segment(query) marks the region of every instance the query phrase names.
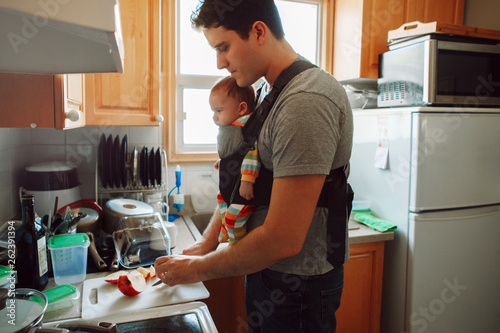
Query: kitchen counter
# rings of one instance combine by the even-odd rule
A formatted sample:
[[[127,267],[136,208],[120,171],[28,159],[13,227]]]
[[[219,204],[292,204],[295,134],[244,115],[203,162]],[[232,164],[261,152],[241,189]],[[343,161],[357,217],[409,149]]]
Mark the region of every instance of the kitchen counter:
[[[179,218],[174,221],[178,229],[178,234],[176,242],[176,246],[172,249],[172,254],[180,254],[186,248],[193,244],[195,240],[182,218]],[[81,318],[81,297],[75,306],[74,306],[49,312],[46,313],[43,320],[45,323],[70,319],[77,319]],[[104,277],[112,273],[109,271],[87,274],[86,279],[90,279]],[[83,290],[83,282],[71,284],[77,288],[81,295]],[[49,289],[57,286],[51,277],[45,289]]]
[[[183,206],[184,215],[174,221],[178,229],[178,235],[176,241],[176,246],[171,250],[175,254],[180,254],[185,249],[191,246],[201,235],[198,230],[193,230],[192,222],[189,223],[192,215],[201,215],[197,213],[188,205]],[[388,241],[394,239],[394,232],[389,232],[381,233],[355,221],[351,220],[349,223],[349,243],[350,245]],[[51,322],[69,319],[77,319],[81,318],[81,297],[75,306],[49,312],[44,315],[44,322]],[[90,279],[104,277],[112,272],[107,271],[95,273],[87,274],[86,279]],[[82,295],[83,286],[83,282],[73,284],[79,291]],[[49,289],[56,286],[55,281],[51,278],[46,288]],[[219,249],[228,245],[226,244],[220,244]],[[203,214],[209,216],[209,214],[205,213]]]

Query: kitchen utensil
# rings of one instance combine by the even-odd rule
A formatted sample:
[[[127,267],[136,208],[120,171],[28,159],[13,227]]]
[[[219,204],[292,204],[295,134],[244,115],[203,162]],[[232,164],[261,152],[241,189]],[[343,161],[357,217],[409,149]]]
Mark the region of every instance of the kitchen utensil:
[[[117,135],[114,140],[111,156],[112,169],[112,173],[113,183],[116,188],[120,187],[121,179],[121,173],[119,164],[120,162],[120,143],[119,136]]]
[[[107,180],[107,184],[108,188],[113,186],[112,173],[112,166],[111,162],[112,146],[113,145],[112,140],[112,135],[110,134],[107,139],[105,148],[104,163],[104,169],[105,179]]]
[[[134,147],[131,158],[132,159],[131,164],[131,178],[134,186],[135,186],[139,183],[140,179],[139,172],[139,153],[137,147]]]
[[[67,206],[71,208],[74,214],[75,209],[79,209],[79,211],[87,214],[87,216],[81,218],[77,226],[77,232],[81,233],[90,232],[94,233],[94,235],[98,235],[100,232],[100,225],[102,218],[103,212],[101,207],[97,203],[92,200],[88,199],[83,199],[71,203],[67,205]],[[60,209],[58,213],[62,213],[66,210],[66,206],[65,206]]]
[[[190,302],[196,300],[207,298],[210,294],[201,282],[192,284],[178,285],[172,287],[164,285],[160,287],[152,288],[153,281],[147,281],[147,286],[143,292],[133,297],[129,297],[122,294],[115,285],[105,282],[103,278],[86,279],[83,283],[82,302],[82,319],[98,318],[104,318],[112,314],[123,313],[121,314],[130,313],[146,308],[153,308],[158,306]]]
[[[84,280],[86,276],[88,248],[90,244],[89,237],[85,234],[82,233],[78,234],[70,234],[56,235],[50,238],[48,244],[48,248],[50,249],[55,283],[59,285],[76,283]]]
[[[162,280],[161,279],[159,280],[152,285],[154,288],[154,286],[158,286],[158,285],[162,284]]]
[[[98,172],[100,180],[102,187],[106,188],[108,185],[108,181],[106,177],[105,166],[106,143],[106,138],[104,134],[102,134],[100,138],[99,144],[98,147]],[[53,210],[56,211],[58,210]]]
[[[73,217],[71,221],[68,224],[67,233],[71,233],[76,232],[76,230],[77,226],[81,219],[86,217],[88,215],[85,213],[78,213],[76,217]]]
[[[140,173],[141,185],[146,187],[149,186],[148,177],[148,169],[149,171],[148,162],[148,149],[145,147],[143,147],[140,157],[140,164],[139,169],[140,167]]]
[[[35,195],[35,211],[40,216],[47,215],[49,211],[53,208],[55,198],[59,196],[58,204],[62,206],[81,199],[80,185],[77,168],[73,165],[64,161],[50,161],[33,164],[25,168],[24,176],[25,176],[23,185],[20,189],[20,193],[31,194]]]
[[[122,187],[126,187],[127,185],[127,135],[125,135],[122,140],[120,150],[120,161],[119,166],[121,182]]]
[[[0,308],[0,326],[3,333],[18,332],[28,332],[31,328],[36,327],[40,324],[42,320],[48,305],[48,299],[46,295],[39,291],[32,289],[22,288],[13,289],[13,294],[7,288],[0,292],[2,295],[0,304],[3,304],[3,310],[1,305]],[[10,299],[14,299],[15,303],[11,302]]]
[[[110,235],[115,231],[120,229],[119,222],[122,217],[126,216],[130,216],[146,214],[152,214],[154,211],[152,207],[148,204],[139,200],[125,199],[112,199],[106,202],[104,209],[104,215],[103,222],[101,225],[102,230],[106,233]]]
[[[162,168],[161,153],[160,148],[157,148],[155,156],[155,180],[157,185],[161,185],[162,183],[161,175],[162,173]]]
[[[150,185],[153,186],[155,185],[156,172],[155,168],[156,168],[155,154],[154,147],[152,147],[150,151],[149,157],[148,168],[148,176]]]
[[[98,252],[95,243],[94,236],[92,232],[86,232],[87,235],[89,239],[90,244],[89,245],[89,252],[96,266],[99,270],[103,270],[107,268],[107,264],[105,262],[101,257]]]

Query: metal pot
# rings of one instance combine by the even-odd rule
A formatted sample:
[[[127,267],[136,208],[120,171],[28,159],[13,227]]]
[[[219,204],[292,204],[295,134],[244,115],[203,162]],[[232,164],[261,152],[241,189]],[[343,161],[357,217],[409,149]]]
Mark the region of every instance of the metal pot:
[[[37,290],[25,288],[9,289],[2,288],[0,291],[0,327],[2,327],[2,332],[6,333],[13,332],[28,332],[32,329],[40,325],[48,305],[48,299],[46,295]]]

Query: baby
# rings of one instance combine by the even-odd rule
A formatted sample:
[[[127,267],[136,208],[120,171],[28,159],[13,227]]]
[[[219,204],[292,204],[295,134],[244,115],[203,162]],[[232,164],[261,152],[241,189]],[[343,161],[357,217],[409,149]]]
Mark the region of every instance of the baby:
[[[209,103],[213,112],[213,119],[216,125],[221,126],[244,126],[255,106],[255,90],[251,87],[240,88],[233,77],[229,76],[218,81],[212,89],[209,98]],[[246,235],[246,223],[255,206],[236,204],[231,204],[228,208],[219,191],[217,198],[222,218],[222,225],[219,237],[219,243],[228,240],[231,245]],[[255,149],[250,150],[244,158],[241,168],[241,179],[239,191],[240,196],[248,200],[254,199],[253,186],[258,175],[260,167],[256,146]],[[217,170],[219,166],[219,160],[214,164]],[[234,151],[238,148],[234,146]]]

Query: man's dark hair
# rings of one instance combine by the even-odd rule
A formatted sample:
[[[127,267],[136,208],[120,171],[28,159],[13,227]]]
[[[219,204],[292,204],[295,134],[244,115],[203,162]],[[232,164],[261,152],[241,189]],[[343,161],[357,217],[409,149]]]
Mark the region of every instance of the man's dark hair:
[[[237,32],[240,37],[245,40],[249,38],[249,32],[254,22],[261,21],[266,24],[277,39],[281,39],[285,36],[280,16],[276,6],[273,0],[201,0],[195,12],[191,16],[191,20],[193,27],[197,29],[204,28],[215,28],[220,27]]]

